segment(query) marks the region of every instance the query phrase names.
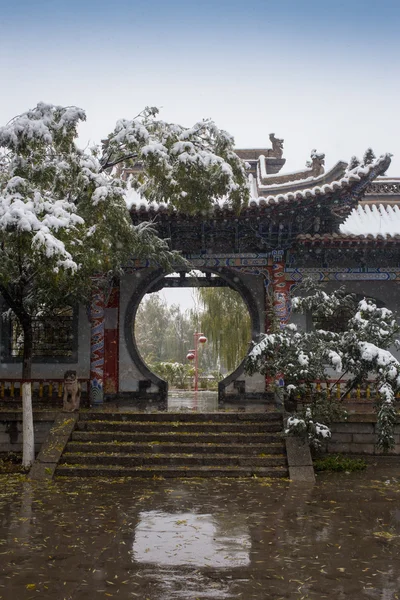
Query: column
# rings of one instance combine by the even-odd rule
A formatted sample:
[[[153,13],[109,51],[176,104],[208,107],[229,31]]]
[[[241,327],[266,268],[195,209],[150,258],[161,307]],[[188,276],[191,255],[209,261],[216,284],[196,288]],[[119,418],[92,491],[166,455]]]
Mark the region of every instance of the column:
[[[119,282],[115,282],[112,286],[108,301],[105,307],[104,326],[104,392],[106,395],[111,394],[117,394],[119,386],[118,376],[119,362],[119,348],[118,346],[119,340],[118,336],[119,332]]]
[[[91,336],[90,359],[90,403],[93,405],[99,405],[103,403],[104,399],[104,319],[105,297],[104,280],[98,277],[94,282],[92,293],[90,312]]]
[[[278,320],[281,328],[288,322],[291,310],[290,295],[290,290],[291,284],[286,279],[284,262],[275,260],[271,266],[270,275],[270,284],[272,288],[273,309]],[[275,385],[280,387],[284,386],[284,374],[280,373],[275,375]],[[271,378],[266,377],[266,387],[271,383]]]
[[[274,311],[279,320],[281,328],[289,321],[291,309],[290,296],[290,292],[291,282],[288,282],[285,277],[285,269],[283,261],[275,262],[273,263],[271,271],[271,282],[273,287]]]

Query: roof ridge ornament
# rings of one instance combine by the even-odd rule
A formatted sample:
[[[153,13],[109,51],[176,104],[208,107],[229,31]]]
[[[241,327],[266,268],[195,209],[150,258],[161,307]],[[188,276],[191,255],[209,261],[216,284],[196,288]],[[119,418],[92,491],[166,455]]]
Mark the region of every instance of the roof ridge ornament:
[[[268,149],[268,153],[267,156],[269,157],[282,158],[283,154],[283,149],[284,139],[275,137],[275,133],[270,133],[269,136],[269,140],[271,141],[272,145],[272,149]]]
[[[306,162],[306,166],[311,170],[311,174],[314,178],[324,174],[325,170],[324,166],[325,164],[325,153],[318,153],[316,149],[312,149],[310,156],[311,160]]]

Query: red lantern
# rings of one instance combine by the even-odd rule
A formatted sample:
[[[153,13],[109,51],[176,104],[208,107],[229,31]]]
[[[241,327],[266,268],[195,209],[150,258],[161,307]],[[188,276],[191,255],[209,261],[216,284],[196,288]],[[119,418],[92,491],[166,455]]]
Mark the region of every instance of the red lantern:
[[[191,361],[192,360],[195,358],[195,352],[192,350],[190,350],[187,355],[186,358]]]
[[[203,344],[207,342],[207,338],[202,334],[198,339],[199,343]]]

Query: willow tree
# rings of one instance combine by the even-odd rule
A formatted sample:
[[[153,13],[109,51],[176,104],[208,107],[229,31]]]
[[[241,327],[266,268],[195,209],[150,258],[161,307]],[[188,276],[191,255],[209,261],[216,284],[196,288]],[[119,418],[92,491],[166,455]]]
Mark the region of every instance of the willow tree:
[[[203,309],[201,316],[201,328],[214,348],[222,363],[229,371],[233,371],[246,355],[251,341],[251,322],[248,310],[239,293],[230,288],[208,288],[204,287],[197,290],[198,297]]]

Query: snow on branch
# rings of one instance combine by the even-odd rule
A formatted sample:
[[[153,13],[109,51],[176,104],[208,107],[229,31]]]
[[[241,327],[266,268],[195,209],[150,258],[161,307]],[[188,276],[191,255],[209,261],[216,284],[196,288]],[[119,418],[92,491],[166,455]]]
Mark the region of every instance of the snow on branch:
[[[131,176],[131,184],[146,201],[169,204],[184,212],[191,213],[208,209],[216,202],[224,198],[226,202],[236,209],[248,202],[250,192],[245,163],[234,153],[234,140],[228,133],[218,128],[212,120],[206,119],[189,128],[155,119],[157,113],[150,109],[146,109],[133,120],[122,119],[118,121],[114,130],[103,143],[103,154],[100,162],[104,171],[120,163],[125,167],[135,167]]]
[[[39,103],[35,108],[13,119],[6,125],[0,128],[0,147],[5,147],[16,152],[23,150],[27,143],[35,141],[51,144],[57,134],[65,135],[69,132],[76,133],[76,128],[80,121],[86,120],[86,115],[84,111],[76,107],[64,107],[43,103]]]
[[[379,307],[372,299],[364,298],[358,301],[354,294],[346,294],[342,288],[329,293],[311,283],[305,283],[304,295],[292,299],[292,310],[303,312],[310,311],[315,327],[310,331],[303,331],[289,324],[277,329],[272,320],[270,333],[263,334],[250,351],[245,364],[245,371],[250,374],[257,372],[267,375],[270,385],[279,380],[280,386],[275,388],[275,393],[283,395],[290,405],[296,405],[299,400],[312,405],[312,422],[306,419],[304,414],[292,416],[297,420],[289,422],[289,429],[299,431],[305,428],[318,438],[324,435],[324,417],[334,398],[344,399],[349,392],[374,375],[377,392],[376,400],[378,419],[378,443],[385,451],[394,445],[393,429],[396,418],[396,395],[400,389],[400,363],[389,350],[396,343],[399,327],[395,315],[385,307]]]

